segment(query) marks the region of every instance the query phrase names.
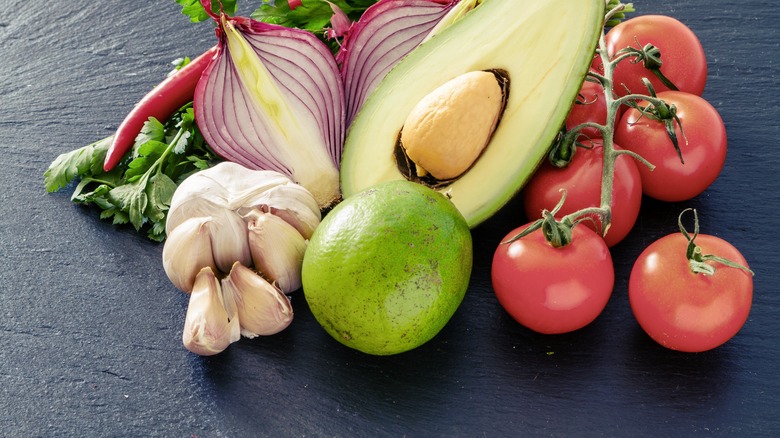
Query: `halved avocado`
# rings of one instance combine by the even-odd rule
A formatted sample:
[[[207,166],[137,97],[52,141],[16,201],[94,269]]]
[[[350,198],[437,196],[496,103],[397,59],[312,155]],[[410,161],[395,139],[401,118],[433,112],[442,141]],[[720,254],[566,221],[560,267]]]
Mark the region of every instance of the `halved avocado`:
[[[418,102],[442,84],[464,73],[480,70],[502,72],[509,84],[506,102],[500,120],[483,152],[465,173],[451,181],[427,184],[448,195],[472,227],[489,218],[518,193],[542,160],[563,123],[587,73],[603,25],[605,0],[485,0],[461,19],[420,45],[399,62],[373,90],[349,128],[342,157],[340,175],[343,197],[349,196],[382,181],[411,178],[399,163],[397,144],[406,118]]]

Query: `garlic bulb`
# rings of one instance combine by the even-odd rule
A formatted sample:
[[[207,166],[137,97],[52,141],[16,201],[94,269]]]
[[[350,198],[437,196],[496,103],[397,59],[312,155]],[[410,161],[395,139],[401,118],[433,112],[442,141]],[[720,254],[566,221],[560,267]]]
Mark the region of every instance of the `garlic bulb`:
[[[289,325],[292,319],[292,307],[284,294],[301,288],[301,266],[308,239],[321,221],[321,213],[317,203],[309,191],[278,172],[251,170],[233,162],[222,162],[208,169],[193,174],[180,184],[173,196],[166,223],[167,239],[163,248],[163,266],[172,284],[186,292],[199,293],[198,299],[192,298],[185,327],[184,341],[190,350],[198,354],[211,354],[224,344],[224,340],[199,340],[198,336],[204,336],[201,327],[224,327],[226,314],[239,333],[249,337],[276,333]],[[209,272],[209,282],[201,278],[205,269]],[[214,297],[219,297],[219,305]]]
[[[248,220],[249,238],[249,246],[254,266],[258,271],[274,281],[274,284],[287,294],[301,288],[301,269],[307,242],[297,230],[283,219],[270,213],[264,213],[258,210],[254,210],[244,218]]]
[[[202,269],[197,275],[194,283],[186,315],[182,339],[184,345],[189,351],[203,356],[216,354],[222,352],[232,343],[240,339],[240,329],[237,310],[234,304],[226,306],[220,284],[213,271],[208,267]]]
[[[219,196],[209,197],[205,194],[209,193],[204,187],[204,196],[199,198],[197,197],[191,197],[177,204],[175,209],[169,209],[166,219],[166,233],[169,237],[174,230],[187,220],[193,218],[214,216],[219,212],[226,209],[227,200],[219,199]],[[174,192],[174,199],[176,198],[176,194],[181,187]]]
[[[228,276],[222,280],[222,289],[225,295],[235,302],[237,313],[242,335],[249,338],[272,335],[277,333],[288,327],[293,318],[293,310],[289,299],[283,292],[250,269],[236,262]]]

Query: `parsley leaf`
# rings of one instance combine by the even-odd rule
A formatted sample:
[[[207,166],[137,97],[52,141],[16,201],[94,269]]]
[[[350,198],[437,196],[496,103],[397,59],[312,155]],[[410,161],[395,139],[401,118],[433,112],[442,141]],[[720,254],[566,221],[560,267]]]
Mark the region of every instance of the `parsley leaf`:
[[[141,226],[145,223],[146,219],[143,215],[147,205],[148,199],[144,189],[146,181],[145,179],[128,184],[118,186],[112,189],[107,193],[109,202],[120,210],[128,213],[130,223],[134,226],[136,230],[140,230]]]
[[[177,187],[176,183],[164,173],[160,173],[153,176],[147,185],[146,190],[147,198],[149,202],[144,213],[148,217],[154,222],[164,222],[169,205],[170,206],[173,195]]]
[[[300,5],[291,11],[288,0],[261,0],[260,6],[249,16],[256,20],[292,28],[297,28],[310,31],[319,37],[335,53],[339,47],[339,41],[326,38],[326,31],[330,26],[330,20],[333,15],[331,4],[341,9],[353,22],[358,20],[366,9],[379,0],[302,0]],[[189,17],[191,22],[195,23],[210,20],[209,16],[199,0],[175,0],[182,8],[182,14]],[[222,6],[222,11],[231,17],[236,14],[238,0],[221,0],[220,2],[212,1],[212,11],[216,14],[220,13],[220,3]]]
[[[302,0],[301,5],[291,11],[287,1],[278,0],[274,1],[264,0],[259,8],[251,14],[252,18],[266,22],[278,24],[288,27],[293,27],[307,30],[317,33],[321,33],[329,26],[333,11],[329,3],[322,0]],[[333,4],[342,10],[352,21],[356,21],[368,7],[374,4],[378,0],[330,0]]]
[[[329,4],[319,0],[302,1],[301,5],[291,11],[287,1],[272,2],[264,1],[258,9],[250,15],[251,17],[258,20],[293,28],[299,28],[309,30],[315,32],[320,30],[327,26],[333,13]]]
[[[189,17],[191,22],[195,23],[209,20],[210,18],[206,11],[199,0],[175,0],[178,4],[182,6],[182,14]],[[229,15],[235,14],[237,6],[237,0],[222,0],[218,1],[212,1],[212,12],[216,14],[220,14],[220,4],[223,11]]]
[[[195,123],[194,112],[190,103],[181,109],[164,123],[153,118],[149,119],[135,141],[132,151],[128,153],[121,163],[109,172],[103,171],[103,161],[113,138],[109,137],[78,149],[58,156],[44,173],[44,183],[48,192],[54,192],[64,188],[75,180],[79,180],[71,197],[72,202],[95,206],[101,210],[100,218],[116,225],[130,224],[138,231],[145,230],[149,238],[155,241],[165,240],[165,222],[172,197],[179,183],[193,173],[212,166],[218,159],[205,142]]]
[[[301,5],[291,10],[287,1],[281,0],[263,0],[259,8],[250,14],[251,18],[261,21],[281,25],[287,27],[303,29],[310,31],[316,35],[331,48],[334,53],[339,49],[339,41],[328,39],[325,34],[330,25],[330,20],[333,15],[333,10],[328,2],[323,0],[302,0]],[[338,7],[348,16],[351,21],[357,21],[366,9],[378,1],[376,0],[331,0],[330,3]]]
[[[100,163],[101,166],[111,142],[111,137],[109,137],[73,151],[59,155],[45,172],[44,175],[45,187],[48,192],[55,192],[66,186],[73,180],[81,175],[92,173],[94,167],[92,163]]]

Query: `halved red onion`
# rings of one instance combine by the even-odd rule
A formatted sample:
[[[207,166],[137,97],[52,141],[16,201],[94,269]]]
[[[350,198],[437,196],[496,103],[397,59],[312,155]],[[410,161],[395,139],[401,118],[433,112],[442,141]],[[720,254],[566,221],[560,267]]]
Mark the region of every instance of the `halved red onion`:
[[[352,26],[337,55],[344,83],[347,108],[347,127],[370,92],[395,64],[420,44],[437,24],[458,1],[454,0],[381,0],[367,9],[358,21]]]
[[[336,57],[332,55],[329,48],[311,32],[262,22],[244,17],[232,17],[211,13],[211,0],[199,0],[217,23],[218,50],[197,86],[194,99],[195,117],[206,142],[223,158],[249,168],[279,171],[310,191],[322,209],[340,198],[338,168],[347,127],[370,92],[394,65],[427,38],[448,13],[458,11],[452,6],[475,1],[441,0],[381,0],[367,9],[359,21],[351,26]]]
[[[339,198],[338,169],[345,128],[345,104],[342,81],[337,64],[328,47],[310,32],[261,22],[243,17],[223,16],[215,17],[218,22],[219,49],[197,86],[194,99],[195,117],[206,141],[222,158],[255,169],[276,170],[310,190],[322,208]]]

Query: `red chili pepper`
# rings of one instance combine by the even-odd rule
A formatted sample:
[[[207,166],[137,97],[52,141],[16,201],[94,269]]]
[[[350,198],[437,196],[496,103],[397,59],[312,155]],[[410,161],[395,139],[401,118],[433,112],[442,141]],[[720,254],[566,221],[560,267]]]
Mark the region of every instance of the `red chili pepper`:
[[[173,113],[189,102],[193,100],[195,88],[203,72],[217,52],[217,45],[196,58],[159,84],[139,101],[136,105],[127,115],[115,133],[104,162],[104,170],[109,171],[115,167],[132,147],[144,124],[151,116],[161,121],[167,120]]]

